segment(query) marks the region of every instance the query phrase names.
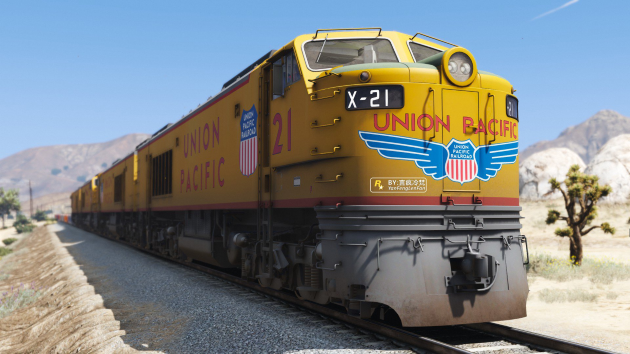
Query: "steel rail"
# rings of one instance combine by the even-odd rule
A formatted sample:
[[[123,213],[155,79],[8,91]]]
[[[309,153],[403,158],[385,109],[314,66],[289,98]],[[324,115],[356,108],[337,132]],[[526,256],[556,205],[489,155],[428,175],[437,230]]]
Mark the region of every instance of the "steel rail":
[[[156,256],[164,260],[185,266],[252,290],[264,295],[273,297],[291,305],[302,308],[371,332],[380,335],[385,336],[394,341],[406,344],[410,346],[440,354],[461,354],[465,353],[472,354],[472,352],[440,341],[411,332],[407,330],[371,320],[360,319],[329,307],[298,299],[292,294],[285,292],[263,287],[256,283],[207,266],[171,258],[159,252],[142,248],[126,241],[106,237],[70,224],[64,224],[96,235],[150,255]],[[616,354],[612,352],[573,342],[534,333],[502,325],[491,323],[481,323],[477,324],[461,325],[461,327],[477,332],[517,342],[526,346],[533,346],[539,349],[549,349],[565,353],[576,354]]]
[[[492,323],[481,323],[477,324],[461,325],[475,331],[505,338],[519,342],[557,351],[574,354],[614,354],[614,352],[601,349],[570,341],[564,340],[527,331],[503,325]]]

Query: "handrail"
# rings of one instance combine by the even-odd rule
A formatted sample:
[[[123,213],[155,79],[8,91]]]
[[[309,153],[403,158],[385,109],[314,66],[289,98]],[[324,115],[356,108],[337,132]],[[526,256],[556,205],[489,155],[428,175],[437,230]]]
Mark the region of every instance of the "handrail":
[[[341,93],[341,90],[334,90],[332,95],[330,96],[323,97],[319,98],[317,97],[317,93],[313,94],[310,95],[310,100],[312,101],[321,100],[325,99],[334,98],[336,95]]]
[[[332,76],[336,76],[340,77],[343,75],[339,73],[335,73],[331,71],[327,71],[329,72],[325,72],[324,75],[316,77],[315,79],[309,79],[307,80],[315,84],[316,82],[317,81],[324,78]]]
[[[317,175],[315,183],[327,183],[340,181],[338,180],[343,177],[343,173],[341,173],[337,175],[336,174],[335,179],[331,180],[323,180],[323,176],[320,174],[318,177]],[[316,181],[318,180],[319,178],[319,181]]]
[[[486,112],[486,132],[485,136],[487,141],[488,132],[490,128],[490,123],[492,123],[492,120],[496,120],[495,115],[495,104],[496,104],[495,100],[495,96],[490,93],[488,93],[488,102],[490,101],[490,97],[492,97],[492,119],[488,122],[487,115],[487,109]],[[488,146],[489,145],[496,141],[496,126],[495,124],[495,129],[493,129],[493,139],[488,142]]]
[[[341,117],[337,117],[339,118],[334,118],[332,123],[320,125],[319,126],[317,120],[313,121],[311,124],[311,129],[332,126],[337,125],[335,124],[341,121]]]
[[[315,79],[308,79],[308,81],[313,83],[314,84],[319,80],[324,78],[332,76],[336,76],[341,77],[342,75],[338,73],[329,72],[325,72],[324,75],[316,77]]]
[[[325,262],[317,262],[315,265],[315,267],[316,269],[325,270],[333,271],[337,269],[337,267],[341,266],[342,264],[341,260],[340,262],[333,265],[333,268],[327,268],[321,267],[319,266]]]
[[[313,39],[315,39],[320,31],[340,31],[359,30],[379,30],[378,36],[381,36],[382,28],[378,27],[372,27],[370,28],[347,28],[327,29],[319,29],[317,30]]]
[[[321,155],[334,154],[337,150],[341,149],[341,145],[339,145],[333,147],[333,151],[329,152],[318,152],[318,151],[317,147],[311,150],[311,156]]]
[[[473,218],[475,219],[475,226],[462,226],[458,227],[455,222],[451,219],[448,219],[448,224],[447,228],[452,225],[454,230],[473,230],[484,229],[484,225],[483,220],[477,218]],[[481,226],[477,225],[481,224]]]
[[[527,239],[525,235],[519,235],[519,236],[521,243],[525,243],[527,258],[527,262],[522,263],[525,265],[527,265],[530,263],[529,252],[528,246]]]
[[[429,87],[428,96],[427,94],[427,99],[425,102],[425,107],[429,100],[429,96],[433,95],[433,99],[432,104],[433,102],[432,108],[433,108],[432,112],[431,119],[435,119],[435,90],[431,87]],[[434,121],[433,131],[433,135],[429,139],[429,141],[432,141],[436,136],[437,125],[437,121]],[[427,109],[423,109],[424,112]]]
[[[321,233],[317,233],[316,236],[316,240],[327,241],[334,241],[338,240],[339,237],[343,235],[343,232],[339,232],[341,233],[336,233],[334,238],[325,238],[321,237]]]
[[[430,36],[419,32],[417,32],[414,36],[410,38],[411,42],[417,35],[421,35],[425,37],[429,38],[445,43],[455,47],[459,47],[458,45],[442,40],[435,37]]]

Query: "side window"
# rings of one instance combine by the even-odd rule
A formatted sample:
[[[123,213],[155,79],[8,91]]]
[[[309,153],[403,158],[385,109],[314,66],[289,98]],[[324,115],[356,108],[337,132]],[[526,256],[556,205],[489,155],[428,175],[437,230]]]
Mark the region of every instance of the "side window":
[[[114,177],[114,202],[122,202],[122,198],[123,194],[122,192],[123,184],[123,174]]]
[[[171,194],[172,192],[172,149],[156,157],[152,157],[152,196],[157,196]]]
[[[284,96],[285,90],[291,85],[301,79],[299,68],[294,52],[290,52],[277,61],[273,65],[273,99]]]
[[[437,49],[426,46],[413,42],[409,42],[409,47],[415,62],[418,62],[431,56],[440,53],[441,51]]]

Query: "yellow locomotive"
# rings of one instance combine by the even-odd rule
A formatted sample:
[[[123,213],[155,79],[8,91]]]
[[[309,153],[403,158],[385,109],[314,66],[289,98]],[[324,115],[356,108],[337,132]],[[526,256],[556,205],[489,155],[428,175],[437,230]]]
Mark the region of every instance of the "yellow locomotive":
[[[313,34],[299,36],[280,49],[264,55],[224,85],[221,92],[172,125],[167,125],[72,195],[73,221],[81,227],[174,257],[216,266],[240,268],[242,277],[275,289],[288,289],[304,300],[341,305],[350,313],[363,318],[397,316],[403,326],[433,326],[523,318],[528,290],[524,265],[525,237],[521,235],[518,183],[518,102],[510,83],[499,76],[478,70],[474,57],[468,50],[422,34],[411,35],[372,29],[319,30]]]

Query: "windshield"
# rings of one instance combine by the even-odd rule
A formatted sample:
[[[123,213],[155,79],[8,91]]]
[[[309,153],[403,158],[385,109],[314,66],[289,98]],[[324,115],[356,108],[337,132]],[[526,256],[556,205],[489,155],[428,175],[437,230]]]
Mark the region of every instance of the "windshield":
[[[418,62],[433,55],[437,54],[441,52],[441,50],[440,50],[422,45],[417,43],[411,42],[410,41],[409,46],[411,51],[415,62]]]
[[[308,67],[312,70],[324,70],[338,66],[368,63],[391,62],[399,62],[397,56],[389,40],[385,39],[325,39],[308,42],[304,46],[304,50]]]

